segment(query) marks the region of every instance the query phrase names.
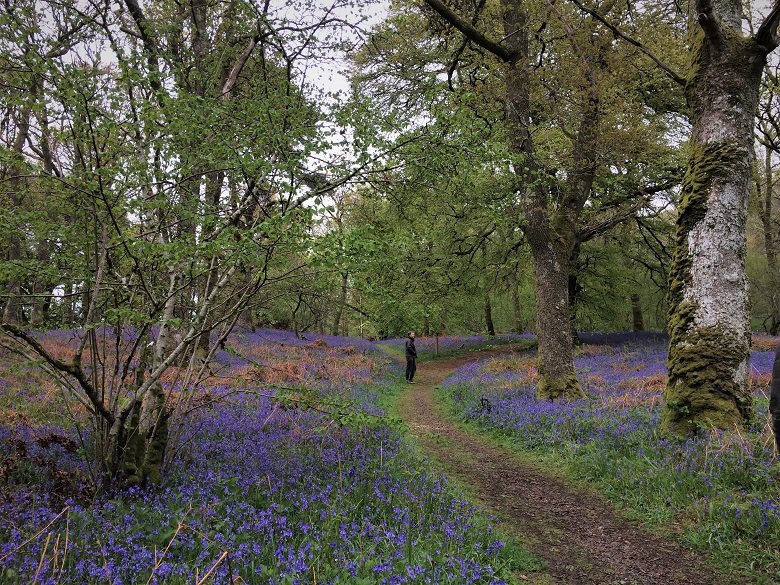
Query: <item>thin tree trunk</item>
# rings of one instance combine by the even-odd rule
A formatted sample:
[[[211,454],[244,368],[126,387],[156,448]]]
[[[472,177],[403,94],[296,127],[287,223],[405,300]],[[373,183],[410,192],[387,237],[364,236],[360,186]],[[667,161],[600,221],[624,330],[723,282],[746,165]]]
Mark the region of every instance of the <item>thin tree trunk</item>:
[[[764,201],[760,206],[759,214],[762,224],[764,239],[764,246],[769,278],[770,298],[770,320],[769,331],[771,335],[776,335],[780,329],[780,278],[775,247],[775,239],[772,221],[774,186],[772,165],[771,161],[772,149],[765,146],[764,175],[763,185],[759,184],[759,196]]]
[[[72,283],[67,283],[64,287],[65,295],[61,303],[61,325],[67,327],[73,324],[75,320],[75,313],[74,306],[76,298],[74,294],[75,288]]]
[[[511,299],[513,308],[514,324],[514,328],[517,334],[523,333],[524,328],[522,312],[522,307],[518,287],[519,289],[516,273],[513,273],[511,279]]]
[[[35,276],[31,286],[32,297],[31,302],[30,323],[33,328],[37,328],[43,325],[46,320],[46,308],[49,303],[49,299],[45,295],[51,292],[51,283],[46,281],[40,273]],[[43,266],[49,259],[49,252],[50,248],[48,240],[44,240],[39,243],[39,248],[36,255],[38,263]]]
[[[23,322],[21,279],[18,275],[14,275],[6,283],[5,288],[8,296],[2,316],[3,322],[14,324],[19,324]],[[28,105],[23,108],[18,119],[18,127],[12,150],[15,155],[21,156],[29,133],[32,108]],[[12,163],[2,174],[2,178],[7,180],[13,207],[19,209],[22,203],[20,170]],[[7,254],[7,259],[10,264],[18,263],[22,258],[22,244],[19,231],[15,230],[9,234],[10,243]]]
[[[342,336],[347,337],[349,336],[350,332],[350,327],[349,320],[346,313],[345,313],[342,318],[342,328],[341,332]]]
[[[6,285],[8,298],[7,298],[2,317],[3,322],[13,324],[21,324],[24,320],[21,297],[21,283],[18,277],[14,275]],[[7,254],[7,260],[12,264],[20,262],[22,256],[20,239],[16,233],[10,235],[10,243]]]
[[[678,210],[675,249],[670,273],[669,312],[670,349],[668,360],[669,375],[662,420],[663,430],[676,434],[691,434],[702,426],[730,427],[743,424],[752,414],[753,405],[747,379],[750,339],[749,301],[745,266],[748,187],[752,169],[754,119],[757,107],[759,85],[768,50],[752,38],[745,38],[741,32],[742,10],[740,2],[719,0],[697,3],[697,26],[691,42],[693,63],[686,90],[692,123],[689,158]]]
[[[491,301],[489,293],[485,293],[484,298],[484,311],[485,321],[487,333],[490,336],[495,336],[495,329],[492,317],[492,308]]]
[[[446,335],[447,328],[448,314],[447,308],[443,307],[440,313],[439,324],[437,332],[438,336],[442,336]]]
[[[340,294],[336,309],[336,314],[334,317],[333,325],[330,333],[334,336],[336,336],[340,334],[342,327],[342,319],[347,298],[348,288],[348,273],[342,273]]]
[[[51,298],[44,295],[50,293],[54,284],[48,278],[44,277],[45,270],[35,275],[31,287],[32,294],[30,322],[33,327],[39,327],[46,321],[48,310],[51,304]],[[43,156],[43,167],[46,174],[53,177],[55,173],[55,167],[51,149],[48,116],[44,99],[39,112],[36,116],[40,124],[41,133],[40,142],[40,149]],[[39,242],[36,257],[39,266],[47,266],[50,261],[51,242],[45,237]],[[47,197],[51,198],[51,188],[47,187],[45,191]],[[54,218],[50,212],[47,216],[47,220],[54,222]],[[43,94],[43,87],[38,85],[38,92]]]
[[[630,297],[632,316],[632,327],[634,332],[641,332],[645,330],[641,301],[640,295],[637,293],[633,293]]]

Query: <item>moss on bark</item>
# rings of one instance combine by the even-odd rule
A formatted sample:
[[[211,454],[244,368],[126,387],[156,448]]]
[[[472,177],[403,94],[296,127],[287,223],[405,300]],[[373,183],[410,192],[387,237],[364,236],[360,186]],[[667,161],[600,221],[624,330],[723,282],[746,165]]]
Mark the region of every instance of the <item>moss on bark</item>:
[[[123,433],[124,437],[123,443],[117,456],[121,480],[130,485],[139,485],[142,481],[142,475],[139,462],[143,454],[143,438],[139,432],[140,408],[140,403],[134,407],[126,432]]]
[[[665,406],[662,422],[663,430],[676,434],[691,434],[704,425],[725,428],[741,425],[750,415],[752,403],[749,391],[733,375],[748,357],[749,347],[747,342],[719,327],[698,327],[687,332],[684,341],[671,345],[669,356],[670,373],[665,395]]]
[[[691,285],[692,260],[688,240],[689,234],[706,215],[709,192],[713,181],[730,176],[738,165],[743,164],[747,154],[742,146],[733,141],[720,141],[694,150],[691,154],[687,171],[683,182],[676,235],[676,244],[669,282],[669,320],[670,346],[668,359],[669,379],[666,391],[662,427],[667,432],[677,434],[690,434],[703,424],[725,428],[741,423],[750,413],[750,397],[739,381],[735,381],[735,373],[747,356],[749,349],[747,341],[741,341],[737,334],[722,327],[701,327],[694,324],[698,305],[685,293]]]
[[[543,400],[572,399],[584,398],[585,394],[579,384],[575,373],[573,372],[564,375],[554,376],[540,372],[537,385],[536,398]]]
[[[116,468],[118,472],[112,475],[118,475],[121,481],[128,485],[140,485],[146,483],[157,484],[161,482],[162,478],[161,470],[169,435],[169,426],[168,421],[170,414],[164,403],[164,394],[162,388],[158,385],[152,389],[151,394],[147,399],[154,402],[154,406],[150,412],[151,421],[153,421],[148,430],[142,430],[140,424],[141,420],[142,404],[136,405],[128,425],[123,446],[117,456]]]

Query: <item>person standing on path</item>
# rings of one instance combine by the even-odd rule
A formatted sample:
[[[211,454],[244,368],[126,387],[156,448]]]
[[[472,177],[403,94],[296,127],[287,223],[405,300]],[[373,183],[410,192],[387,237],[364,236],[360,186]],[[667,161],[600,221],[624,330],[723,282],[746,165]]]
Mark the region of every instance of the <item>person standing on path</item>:
[[[777,452],[780,456],[780,343],[778,343],[775,349],[773,366],[772,371],[771,389],[769,409],[772,423],[772,429],[774,433]]]
[[[406,363],[407,361],[405,378],[407,383],[414,384],[413,380],[416,370],[416,360],[417,354],[414,342],[415,338],[415,333],[413,330],[408,332],[408,337],[405,343],[405,347]]]

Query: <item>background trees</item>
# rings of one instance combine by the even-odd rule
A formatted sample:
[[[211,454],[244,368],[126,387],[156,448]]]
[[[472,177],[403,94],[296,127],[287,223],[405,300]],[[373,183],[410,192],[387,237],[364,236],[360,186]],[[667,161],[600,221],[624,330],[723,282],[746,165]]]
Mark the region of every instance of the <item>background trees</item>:
[[[15,3],[0,14],[0,66],[3,70],[0,166],[3,343],[32,358],[42,358],[79,406],[93,413],[99,467],[132,482],[158,478],[166,445],[191,397],[164,391],[160,379],[171,376],[185,389],[207,374],[214,355],[233,327],[271,325],[336,334],[399,335],[412,327],[424,334],[535,329],[540,342],[540,398],[581,397],[572,362],[577,329],[664,329],[669,276],[671,354],[666,427],[685,431],[702,422],[735,423],[750,413],[744,378],[749,329],[744,237],[748,184],[754,189],[754,321],[775,333],[778,327],[776,192],[777,125],[774,68],[758,92],[766,56],[775,45],[777,9],[749,36],[741,36],[742,17],[732,4],[697,4],[695,23],[673,5],[598,5],[543,1],[393,3],[386,18],[363,37],[357,3],[276,5],[243,0],[225,4],[127,1],[117,6],[38,2]],[[352,91],[335,100],[306,77],[348,48]],[[77,327],[69,355],[55,355],[31,329]],[[752,167],[753,114],[758,98],[762,165]],[[688,33],[695,67],[685,66]]]
[[[170,389],[190,387],[209,372],[209,360],[242,315],[284,292],[284,284],[302,273],[312,229],[312,212],[303,204],[331,188],[309,157],[324,148],[323,133],[317,126],[320,116],[300,69],[326,30],[343,26],[327,9],[302,11],[298,20],[270,6],[237,1],[227,5],[162,3],[145,5],[129,0],[121,8],[28,2],[3,13],[3,64],[17,80],[6,103],[6,133],[12,147],[3,150],[3,196],[9,203],[3,218],[6,240],[4,329],[7,344],[30,356],[37,354],[70,391],[70,398],[93,414],[97,465],[107,477],[120,477],[131,483],[159,479],[167,439],[175,434],[176,414],[186,410],[193,394]],[[70,356],[56,355],[21,325],[78,325]],[[164,391],[159,379],[172,375],[177,382]]]

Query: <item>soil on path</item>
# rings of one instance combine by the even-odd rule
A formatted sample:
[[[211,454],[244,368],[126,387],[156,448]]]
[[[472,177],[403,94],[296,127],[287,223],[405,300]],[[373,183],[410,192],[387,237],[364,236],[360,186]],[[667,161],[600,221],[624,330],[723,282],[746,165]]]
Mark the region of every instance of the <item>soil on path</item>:
[[[722,585],[733,581],[717,573],[706,562],[681,545],[664,539],[621,517],[609,503],[595,493],[576,487],[543,471],[517,456],[459,428],[443,413],[434,400],[434,389],[455,369],[468,362],[489,357],[489,350],[422,364],[414,384],[400,398],[398,410],[425,452],[440,462],[447,474],[468,485],[491,512],[503,521],[503,527],[545,564],[545,575],[528,575],[529,582],[581,585],[595,584],[624,585]],[[510,347],[491,351],[511,351]]]

